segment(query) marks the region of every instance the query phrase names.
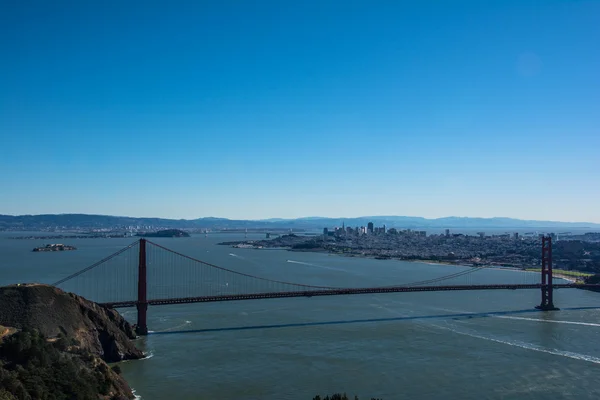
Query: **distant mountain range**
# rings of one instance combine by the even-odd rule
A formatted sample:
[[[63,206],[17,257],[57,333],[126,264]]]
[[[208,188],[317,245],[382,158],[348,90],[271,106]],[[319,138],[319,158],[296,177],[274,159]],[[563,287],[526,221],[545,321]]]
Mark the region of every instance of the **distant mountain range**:
[[[580,222],[539,221],[508,218],[485,218],[451,217],[428,219],[420,217],[396,216],[368,216],[352,218],[339,218],[311,217],[292,219],[285,219],[275,218],[263,220],[234,220],[223,218],[208,217],[189,220],[180,219],[144,218],[80,214],[47,214],[43,215],[24,215],[20,216],[0,215],[0,230],[38,230],[61,229],[103,229],[133,227],[173,228],[178,229],[209,229],[213,230],[224,229],[296,229],[313,230],[328,227],[341,226],[343,222],[347,226],[365,226],[372,221],[377,227],[385,224],[388,228],[392,227],[406,229],[437,229],[441,228],[468,229],[492,229],[577,228],[600,229],[600,224]]]

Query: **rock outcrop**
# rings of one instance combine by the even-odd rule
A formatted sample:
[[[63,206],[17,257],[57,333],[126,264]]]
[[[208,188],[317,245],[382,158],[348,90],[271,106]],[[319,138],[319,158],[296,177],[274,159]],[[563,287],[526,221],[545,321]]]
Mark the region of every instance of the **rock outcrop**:
[[[118,367],[110,368],[107,363],[130,359],[143,358],[143,353],[130,341],[136,337],[131,325],[117,312],[98,305],[81,297],[48,285],[34,284],[23,284],[0,287],[0,399],[37,398],[75,398],[85,400],[122,400],[134,398],[133,392],[121,375]]]
[[[25,329],[21,331],[10,331],[4,330],[4,335],[0,339],[0,399],[5,400],[32,399],[122,400],[134,399],[134,394],[122,376],[118,367],[110,368],[102,359],[88,352],[73,349],[69,344],[69,339],[63,336],[58,339],[49,339],[36,330]]]
[[[0,325],[21,329],[36,329],[47,338],[55,338],[62,334],[70,339],[75,339],[75,346],[81,350],[86,351],[98,356],[106,362],[115,362],[128,359],[139,359],[145,355],[130,341],[136,337],[133,327],[119,314],[114,310],[108,309],[74,294],[65,292],[52,286],[39,284],[23,284],[0,287]]]

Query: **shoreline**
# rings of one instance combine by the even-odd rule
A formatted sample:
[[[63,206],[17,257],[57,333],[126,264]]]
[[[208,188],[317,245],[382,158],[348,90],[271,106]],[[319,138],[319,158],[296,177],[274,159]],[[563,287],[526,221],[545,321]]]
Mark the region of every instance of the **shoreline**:
[[[422,263],[432,265],[454,266],[476,268],[481,267],[485,267],[489,269],[508,270],[530,272],[532,271],[526,271],[526,267],[521,268],[512,266],[503,267],[490,264],[486,265],[473,265],[466,261],[464,263],[458,262],[433,260],[431,259],[405,259],[388,256],[377,258],[380,256],[350,253],[341,253],[333,252],[320,248],[314,250],[310,249],[293,249],[290,247],[254,247],[250,246],[246,247],[239,247],[232,244],[231,248],[254,250],[280,250],[292,252],[322,254],[326,254],[336,256],[352,258],[360,258],[384,261],[398,261],[416,263]]]
[[[504,267],[492,264],[472,265],[467,262],[463,263],[442,261],[427,259],[413,259],[409,260],[391,257],[387,258],[377,258],[377,256],[351,253],[339,253],[328,251],[325,249],[317,249],[313,250],[309,249],[293,249],[289,247],[274,247],[270,248],[264,247],[238,247],[234,245],[232,248],[238,248],[254,250],[282,250],[292,252],[323,254],[327,254],[331,256],[336,256],[354,258],[360,258],[387,261],[387,260],[426,264],[427,265],[435,265],[461,267],[474,268],[481,268],[497,270],[510,271],[528,273],[534,273],[538,271],[532,271],[525,267],[522,268],[511,266]],[[554,273],[553,276],[572,283],[577,283],[577,278],[575,277],[558,273]]]

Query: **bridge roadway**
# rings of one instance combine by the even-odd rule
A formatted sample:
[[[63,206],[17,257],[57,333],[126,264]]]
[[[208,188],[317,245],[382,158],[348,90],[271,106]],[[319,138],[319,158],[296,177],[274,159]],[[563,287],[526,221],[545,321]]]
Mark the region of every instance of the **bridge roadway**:
[[[207,296],[167,299],[156,299],[148,300],[148,305],[162,305],[228,301],[261,299],[280,298],[346,295],[387,293],[412,292],[452,291],[483,290],[506,290],[529,289],[541,289],[543,284],[484,284],[482,285],[459,285],[437,286],[405,286],[362,288],[351,288],[324,290],[304,291],[274,292],[242,294],[227,294]],[[564,288],[595,288],[600,290],[600,284],[578,284],[570,283],[568,284],[553,284],[553,288],[557,289]],[[102,305],[111,308],[115,308],[136,307],[137,301],[127,301],[107,303],[99,303]]]

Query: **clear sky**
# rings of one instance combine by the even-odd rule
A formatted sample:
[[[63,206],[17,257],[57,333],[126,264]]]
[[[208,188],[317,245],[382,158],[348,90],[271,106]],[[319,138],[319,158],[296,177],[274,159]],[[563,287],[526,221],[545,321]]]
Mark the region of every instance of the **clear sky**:
[[[0,214],[84,213],[181,218],[208,216],[239,218],[384,215],[510,217],[530,219],[600,222],[600,1],[509,0],[487,1],[349,1],[79,1],[7,0],[0,4]]]

